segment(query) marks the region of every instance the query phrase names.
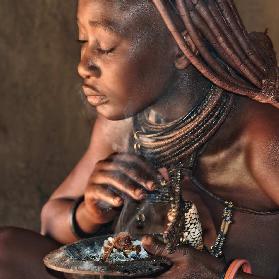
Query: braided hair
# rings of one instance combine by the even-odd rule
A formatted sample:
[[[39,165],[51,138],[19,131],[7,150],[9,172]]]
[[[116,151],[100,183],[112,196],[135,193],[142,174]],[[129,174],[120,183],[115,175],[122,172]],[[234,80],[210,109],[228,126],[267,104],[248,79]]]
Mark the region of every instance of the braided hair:
[[[161,15],[166,25],[183,53],[196,68],[207,78],[213,83],[225,90],[242,95],[247,96],[255,100],[265,103],[270,103],[279,109],[279,78],[276,57],[271,41],[266,34],[260,33],[248,33],[240,17],[233,0],[152,0],[155,6]],[[198,56],[191,49],[180,32],[178,27],[172,16],[173,11],[184,25],[185,29],[198,51],[200,55]]]

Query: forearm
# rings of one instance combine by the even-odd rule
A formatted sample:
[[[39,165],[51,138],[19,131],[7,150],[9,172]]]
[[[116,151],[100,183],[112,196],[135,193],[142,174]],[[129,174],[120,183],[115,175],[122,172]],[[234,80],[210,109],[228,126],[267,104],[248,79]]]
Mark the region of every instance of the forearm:
[[[64,244],[73,242],[79,239],[72,232],[70,218],[71,214],[71,210],[73,206],[74,200],[70,199],[62,198],[57,199],[53,199],[48,201],[42,210],[41,217],[41,233],[48,236],[57,241]],[[93,224],[91,219],[89,223],[89,218],[88,214],[84,209],[84,202],[78,208],[76,214],[76,219],[79,226],[84,232],[89,233],[93,233],[100,228],[99,224]]]

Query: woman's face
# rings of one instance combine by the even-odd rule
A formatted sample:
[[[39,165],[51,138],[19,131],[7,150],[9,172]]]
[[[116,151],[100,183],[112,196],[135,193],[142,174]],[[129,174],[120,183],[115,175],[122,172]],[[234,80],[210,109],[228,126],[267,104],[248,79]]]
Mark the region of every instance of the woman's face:
[[[83,89],[89,103],[97,109],[98,113],[111,120],[119,120],[136,114],[156,101],[164,92],[169,85],[175,72],[174,62],[176,53],[175,44],[165,27],[159,15],[149,0],[136,1],[126,0],[79,0],[77,19],[79,28],[79,39],[82,43],[80,63],[78,67],[78,71],[84,82]]]

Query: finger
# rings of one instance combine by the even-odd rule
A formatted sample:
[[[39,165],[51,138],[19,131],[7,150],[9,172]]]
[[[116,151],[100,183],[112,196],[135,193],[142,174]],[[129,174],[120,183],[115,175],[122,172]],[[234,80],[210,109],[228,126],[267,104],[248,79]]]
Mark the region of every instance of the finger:
[[[109,185],[116,189],[116,190],[126,194],[130,196],[132,198],[136,200],[140,200],[144,199],[146,195],[144,189],[135,181],[126,175],[117,171],[109,171],[101,170],[103,171],[98,171],[98,173],[92,177],[91,181],[90,182],[91,184],[104,185]]]
[[[126,175],[132,180],[133,180],[149,191],[151,191],[155,190],[156,186],[156,182],[155,182],[153,177],[149,174],[140,166],[136,163],[134,162],[120,161],[116,160],[112,162],[104,160],[105,161],[98,162],[98,163],[95,169],[96,172],[104,170],[109,171],[119,171]]]
[[[120,168],[124,170],[130,178],[136,181],[148,190],[152,192],[155,188],[157,183],[156,176],[146,171],[146,169],[136,162],[132,161],[125,161],[117,160],[116,162],[120,167]]]
[[[123,205],[123,200],[120,196],[115,193],[111,191],[107,185],[91,184],[92,189],[93,190],[88,193],[87,194],[85,198],[91,203],[95,203],[100,207],[104,207],[102,208],[109,207],[119,207]]]
[[[143,245],[147,252],[154,255],[160,256],[167,257],[170,259],[174,259],[178,257],[185,256],[192,254],[195,250],[192,248],[185,246],[181,246],[177,247],[174,253],[170,252],[169,251],[167,247],[164,243],[153,237],[149,236],[145,236],[141,240]]]
[[[100,207],[99,201],[89,198],[85,196],[85,207],[87,211],[93,219],[96,222],[101,224],[109,222],[113,220],[118,213],[119,215],[119,210],[115,207],[110,206],[105,208],[104,207]]]
[[[132,163],[135,163],[145,171],[145,173],[154,179],[156,179],[156,178],[158,174],[156,170],[154,170],[153,166],[147,161],[143,158],[135,154],[129,153],[116,153],[118,154],[114,154],[108,158],[115,161],[124,161]]]

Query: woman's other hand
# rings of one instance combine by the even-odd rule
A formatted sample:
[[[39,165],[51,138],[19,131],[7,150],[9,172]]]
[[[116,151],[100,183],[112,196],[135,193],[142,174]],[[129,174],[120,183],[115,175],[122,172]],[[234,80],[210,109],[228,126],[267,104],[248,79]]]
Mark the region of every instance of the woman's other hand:
[[[173,265],[169,270],[158,277],[155,277],[161,279],[165,278],[186,279],[198,278],[201,279],[216,279],[220,278],[221,274],[225,270],[226,264],[219,259],[212,256],[206,252],[202,252],[190,247],[185,247],[178,249],[173,254],[169,254],[167,250],[165,245],[161,243],[149,236],[145,236],[142,240],[145,249],[151,254],[166,257],[170,259]]]

